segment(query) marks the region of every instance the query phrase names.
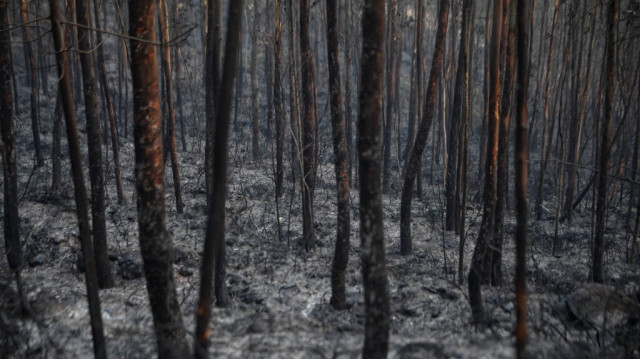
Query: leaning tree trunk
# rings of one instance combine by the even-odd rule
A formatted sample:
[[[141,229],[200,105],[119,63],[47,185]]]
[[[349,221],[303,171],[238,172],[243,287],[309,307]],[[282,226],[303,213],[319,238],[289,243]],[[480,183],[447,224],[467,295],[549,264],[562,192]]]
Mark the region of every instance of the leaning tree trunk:
[[[362,50],[358,121],[358,140],[360,192],[360,233],[362,252],[362,268],[365,303],[365,337],[362,358],[386,358],[389,344],[390,310],[388,281],[386,273],[386,266],[381,185],[381,146],[380,135],[382,111],[383,58],[385,11],[384,0],[377,0],[364,2],[362,17]]]
[[[90,24],[89,19],[89,0],[77,0],[77,20],[82,26],[78,27],[79,42],[85,109],[88,146],[89,168],[91,187],[91,203],[92,225],[93,244],[99,288],[105,288],[114,287],[114,282],[111,273],[108,252],[105,213],[105,193],[102,160],[100,121],[98,110],[97,84],[91,44],[91,34],[88,28]]]
[[[500,106],[499,102],[500,94],[500,49],[503,20],[503,0],[496,0],[494,4],[494,10],[492,36],[490,52],[490,90],[489,95],[490,115],[488,123],[487,150],[487,157],[485,163],[485,175],[483,201],[484,205],[482,222],[472,259],[470,271],[468,277],[469,296],[474,322],[484,322],[484,312],[482,300],[481,285],[489,279],[490,267],[490,246],[493,241],[494,222],[496,202],[497,176],[498,137],[500,117]]]
[[[602,127],[602,135],[600,148],[599,177],[597,196],[596,225],[592,259],[592,274],[594,282],[602,283],[604,280],[603,259],[604,245],[604,236],[606,217],[609,160],[611,148],[611,125],[613,113],[614,99],[614,94],[615,54],[616,30],[618,14],[618,0],[610,0],[608,18],[608,24],[606,42],[606,49],[604,61],[604,69],[605,73],[603,87],[605,89],[604,104],[604,113]]]
[[[449,0],[440,0],[438,19],[438,25],[433,55],[433,60],[429,77],[426,99],[424,105],[423,118],[419,125],[418,131],[407,163],[405,172],[401,198],[401,218],[400,222],[401,240],[401,255],[408,255],[412,253],[411,224],[412,187],[418,173],[419,167],[433,119],[437,89],[437,85],[442,72],[442,64],[448,24],[449,6]]]
[[[327,49],[329,60],[329,71],[331,114],[336,181],[338,210],[335,252],[331,272],[332,296],[330,302],[335,309],[345,309],[347,303],[346,299],[345,278],[348,261],[350,228],[349,186],[347,148],[346,147],[344,122],[342,114],[342,103],[339,61],[339,49],[337,11],[337,0],[327,0],[326,4],[327,34]]]
[[[170,156],[175,197],[176,201],[176,209],[177,213],[183,213],[183,205],[176,145],[175,126],[175,111],[173,97],[173,88],[171,58],[171,50],[169,46],[170,36],[168,10],[166,0],[158,0],[158,17],[161,31],[162,47],[162,67],[165,81],[167,108],[168,113],[166,117],[166,130],[164,138],[164,162],[166,163],[167,156]]]
[[[3,0],[0,4],[0,131],[1,135],[0,150],[2,157],[2,162],[4,186],[4,237],[6,254],[10,269],[14,271],[19,272],[23,265],[23,259],[22,248],[20,243],[19,226],[17,175],[15,131],[15,125],[13,120],[14,110],[11,75],[12,67],[12,61],[10,31],[5,30],[9,25],[9,1]]]
[[[136,183],[140,249],[143,260],[148,292],[154,323],[159,358],[184,358],[190,355],[175,286],[173,268],[173,244],[166,227],[165,190],[164,185],[164,165],[161,126],[161,111],[158,81],[157,47],[149,42],[155,41],[155,2],[151,0],[138,0],[129,4],[131,63],[131,70],[133,83],[134,115],[134,136],[136,167]]]
[[[73,100],[67,55],[63,31],[61,25],[61,17],[59,8],[56,0],[50,0],[50,17],[55,48],[59,88],[62,98],[62,104],[64,109],[69,151],[73,180],[81,249],[84,260],[86,285],[91,323],[95,358],[106,358],[105,343],[98,290],[98,283],[89,223],[89,219],[87,207],[87,196],[84,178],[75,111]]]
[[[314,214],[313,204],[315,177],[314,179],[315,157],[315,126],[316,128],[314,89],[314,79],[313,56],[310,43],[309,30],[309,0],[300,0],[300,42],[301,62],[302,84],[302,97],[304,113],[302,127],[302,144],[303,170],[301,182],[303,225],[303,238],[305,250],[309,250],[315,247]]]
[[[200,288],[196,321],[196,327],[195,354],[196,358],[209,358],[208,349],[210,332],[209,325],[213,298],[211,284],[213,278],[212,267],[209,263],[216,260],[216,277],[221,271],[224,276],[225,265],[225,211],[228,158],[228,138],[232,98],[232,88],[235,80],[238,61],[243,4],[242,0],[230,2],[227,29],[223,74],[217,106],[215,147],[214,151],[216,167],[215,167],[213,191],[209,196],[211,205],[208,209],[207,230],[207,237],[204,244]],[[215,290],[218,301],[222,300],[220,290],[226,291],[224,280],[220,283],[216,280],[216,286]]]

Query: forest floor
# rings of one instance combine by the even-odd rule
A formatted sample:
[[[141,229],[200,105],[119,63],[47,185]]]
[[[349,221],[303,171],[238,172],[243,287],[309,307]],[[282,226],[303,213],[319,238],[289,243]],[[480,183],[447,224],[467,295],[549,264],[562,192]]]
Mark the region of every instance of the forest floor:
[[[334,174],[328,148],[322,150],[315,200],[317,248],[308,253],[301,250],[301,212],[298,191],[287,178],[287,190],[278,205],[283,238],[279,239],[270,157],[251,163],[247,138],[235,131],[231,150],[227,208],[228,284],[232,300],[231,308],[213,309],[211,353],[217,357],[244,358],[358,358],[363,341],[363,290],[361,284],[357,189],[352,190],[351,250],[347,278],[348,310],[336,311],[330,307],[330,265],[333,255],[336,215]],[[442,230],[444,201],[441,184],[426,185],[424,200],[414,200],[412,229],[415,254],[408,256],[399,255],[399,179],[395,176],[390,194],[384,197],[385,235],[391,303],[391,325],[390,358],[514,358],[514,244],[512,238],[515,221],[512,211],[508,211],[503,261],[504,287],[483,287],[484,300],[492,325],[478,329],[472,324],[466,284],[457,285],[458,236]],[[640,267],[626,264],[624,258],[629,232],[620,219],[624,214],[612,209],[607,229],[606,286],[590,286],[590,211],[579,210],[571,228],[561,222],[559,230],[560,253],[553,257],[554,220],[552,215],[541,221],[532,220],[527,258],[529,353],[538,358],[640,357],[638,313],[619,303],[634,302],[640,289]],[[66,144],[63,140],[64,188],[60,196],[49,195],[50,163],[32,171],[30,136],[24,124],[18,132],[21,235],[27,264],[22,273],[25,295],[32,307],[32,314],[22,317],[16,310],[16,288],[4,259],[0,260],[0,358],[83,358],[93,356],[84,277],[75,266],[79,243]],[[100,291],[108,355],[113,358],[150,358],[156,350],[152,321],[139,252],[134,185],[133,143],[124,139],[120,150],[127,205],[117,205],[112,173],[108,179],[107,227],[112,271],[116,279],[116,287]],[[168,228],[173,237],[176,286],[190,342],[193,338],[194,322],[205,221],[203,153],[195,149],[179,155],[185,206],[184,214],[176,214],[169,166],[166,171]],[[480,206],[472,199],[466,218],[468,242],[464,250],[465,274],[470,261],[480,222]],[[479,198],[477,188],[472,187],[471,195]],[[45,140],[45,153],[50,152],[50,143]]]

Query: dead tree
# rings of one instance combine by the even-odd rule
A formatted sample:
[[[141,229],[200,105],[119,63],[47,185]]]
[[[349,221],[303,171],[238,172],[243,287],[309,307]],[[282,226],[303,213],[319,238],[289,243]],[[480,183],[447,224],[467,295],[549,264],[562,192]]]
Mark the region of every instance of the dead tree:
[[[59,8],[56,0],[49,0],[50,16],[56,56],[59,90],[62,97],[62,104],[64,110],[74,190],[79,231],[79,236],[85,271],[85,278],[91,322],[95,358],[106,358],[105,343],[98,290],[98,283],[91,235],[87,205],[87,196],[82,165],[82,158],[79,143],[76,117],[69,73],[69,67],[63,31],[61,25],[61,17]]]
[[[252,30],[250,34],[251,38],[251,55],[250,62],[251,84],[251,90],[252,112],[251,118],[252,136],[252,161],[259,161],[260,157],[259,135],[260,131],[259,127],[260,123],[259,114],[259,101],[257,65],[258,51],[258,34],[260,19],[259,2],[256,0],[253,1],[253,17]]]
[[[316,116],[314,92],[314,79],[313,54],[311,49],[309,31],[309,0],[300,0],[300,26],[299,33],[301,60],[302,100],[303,104],[302,143],[302,170],[303,168],[301,183],[303,223],[303,239],[305,250],[309,251],[315,247],[314,214],[313,204],[315,184],[315,170],[316,145],[315,141],[316,125]]]
[[[401,255],[408,255],[412,253],[411,225],[412,188],[419,171],[419,167],[433,119],[435,108],[435,103],[437,92],[437,85],[442,72],[442,65],[448,24],[449,6],[449,0],[440,0],[438,18],[438,25],[433,54],[433,59],[429,77],[426,98],[424,104],[423,117],[420,122],[414,143],[407,162],[405,171],[401,197],[401,217],[400,221]]]
[[[487,150],[487,157],[485,163],[485,173],[483,203],[483,217],[475,247],[468,277],[469,297],[473,318],[476,323],[484,321],[484,312],[482,300],[481,285],[489,279],[490,273],[490,246],[493,240],[496,201],[498,141],[500,114],[499,100],[500,96],[500,50],[503,20],[503,0],[496,0],[494,4],[493,24],[490,54],[490,91],[489,95],[490,115],[488,123]]]
[[[143,261],[149,299],[153,316],[159,358],[184,358],[190,355],[175,286],[173,268],[173,244],[166,227],[164,172],[160,99],[158,91],[158,75],[157,48],[152,42],[156,41],[155,6],[154,0],[140,0],[129,4],[131,63],[131,71],[133,83],[134,115],[134,136],[136,168],[136,184],[140,249]]]
[[[28,7],[27,0],[21,0],[21,11],[22,21],[25,26],[22,26],[23,42],[25,57],[25,62],[29,75],[30,95],[31,128],[33,137],[36,162],[38,167],[44,164],[44,158],[42,152],[40,136],[39,115],[39,111],[40,107],[39,102],[38,77],[38,72],[36,58],[33,52],[30,30],[28,12],[29,12]]]
[[[162,53],[161,60],[164,77],[164,84],[166,91],[167,113],[165,117],[166,121],[164,140],[164,149],[163,154],[165,164],[167,157],[170,157],[171,162],[174,191],[176,202],[176,209],[177,213],[183,213],[183,205],[176,145],[175,126],[175,112],[173,96],[172,66],[171,63],[171,50],[169,46],[170,36],[168,9],[165,0],[158,0],[158,16],[161,34],[162,44]]]
[[[205,184],[207,196],[207,209],[211,206],[209,199],[213,189],[213,182],[214,158],[213,153],[215,137],[216,111],[216,104],[218,93],[218,89],[220,78],[220,58],[221,36],[221,5],[220,0],[213,0],[208,3],[207,10],[207,29],[205,57],[206,64],[205,73],[205,91],[206,129],[205,152]]]
[[[601,140],[599,162],[599,178],[597,194],[596,221],[596,225],[592,258],[592,277],[594,282],[602,283],[604,280],[603,259],[604,251],[604,235],[605,229],[608,186],[608,180],[609,160],[611,149],[611,125],[613,114],[615,84],[614,80],[615,68],[615,56],[616,30],[618,15],[618,0],[609,0],[608,23],[606,38],[606,48],[604,60],[604,68],[603,89],[605,90],[604,99],[604,111],[601,134]]]
[[[516,349],[518,358],[524,358],[524,352],[526,340],[526,253],[529,211],[527,187],[528,188],[528,98],[530,49],[528,27],[526,23],[530,10],[526,1],[518,1],[516,18],[517,30],[517,58],[518,64],[516,88],[516,123],[514,161],[515,177],[515,193],[517,220],[515,237],[516,245],[516,269],[515,273],[516,311]]]
[[[387,194],[390,188],[391,168],[391,137],[393,130],[393,112],[395,99],[396,65],[397,57],[395,53],[397,38],[397,18],[398,6],[396,0],[387,0],[388,17],[391,21],[387,21],[386,58],[386,97],[386,110],[384,123],[383,148],[383,193]]]
[[[12,60],[10,31],[5,30],[9,25],[9,0],[2,0],[0,4],[0,130],[1,134],[0,151],[2,158],[4,193],[4,237],[7,259],[11,270],[19,272],[23,265],[23,259],[22,248],[20,243],[19,226],[17,175],[15,131],[15,125],[13,120],[14,110],[11,75],[12,69]]]
[[[196,321],[196,327],[195,354],[196,358],[209,358],[208,349],[210,332],[209,325],[213,298],[211,284],[213,277],[211,262],[215,261],[216,278],[215,283],[215,293],[219,304],[228,305],[222,295],[226,295],[224,276],[226,268],[225,257],[225,211],[228,157],[228,138],[232,98],[232,88],[235,80],[238,63],[243,4],[242,0],[230,2],[228,17],[222,80],[218,100],[216,120],[216,133],[214,153],[216,166],[213,176],[214,181],[213,191],[209,196],[211,205],[208,209],[207,230],[207,237],[204,244],[200,288]]]
[[[273,91],[273,102],[275,113],[276,150],[276,198],[281,198],[283,191],[284,167],[284,137],[285,127],[282,94],[281,64],[282,60],[281,51],[281,12],[282,12],[280,0],[274,0],[275,16],[274,45],[274,68]]]
[[[105,101],[105,106],[107,111],[112,149],[118,204],[122,205],[126,202],[123,191],[121,169],[119,155],[119,144],[117,134],[117,127],[115,117],[116,117],[114,100],[109,90],[106,67],[105,63],[103,46],[97,46],[96,51],[96,55],[98,66],[99,79],[103,97]],[[100,29],[100,18],[99,14],[100,0],[96,0],[94,7],[94,16],[96,29]],[[96,31],[96,44],[102,44],[102,31]]]
[[[332,296],[330,302],[335,309],[345,309],[346,303],[345,276],[348,262],[350,229],[350,217],[348,163],[344,122],[342,114],[342,102],[339,57],[337,0],[327,0],[326,4],[327,36],[327,50],[328,54],[331,110],[331,117],[335,163],[336,187],[338,208],[336,242],[331,274]]]
[[[382,111],[382,98],[385,9],[384,0],[376,0],[363,3],[362,24],[362,49],[358,120],[358,140],[360,195],[360,233],[362,252],[362,268],[365,303],[365,337],[362,358],[386,358],[389,344],[390,311],[388,281],[386,271],[381,184],[381,143],[380,135]]]
[[[78,29],[79,53],[81,65],[86,121],[89,162],[89,172],[91,187],[91,204],[92,226],[93,246],[98,278],[98,284],[100,288],[108,288],[113,286],[114,282],[111,273],[108,255],[105,213],[105,193],[102,160],[100,121],[98,110],[97,84],[91,44],[91,33],[88,29],[89,25],[89,0],[80,0],[76,1],[77,9],[76,16],[80,25]]]

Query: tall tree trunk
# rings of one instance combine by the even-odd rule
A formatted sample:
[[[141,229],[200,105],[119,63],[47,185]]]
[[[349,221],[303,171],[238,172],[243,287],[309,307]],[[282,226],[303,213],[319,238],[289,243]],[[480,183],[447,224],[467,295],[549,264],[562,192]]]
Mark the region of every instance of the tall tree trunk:
[[[14,115],[14,109],[11,78],[12,64],[11,41],[10,31],[4,29],[9,28],[9,0],[1,0],[0,5],[0,130],[1,134],[0,151],[2,158],[4,193],[4,237],[6,254],[10,269],[18,273],[23,265],[23,259],[22,248],[20,243],[18,201],[16,151]]]
[[[77,0],[77,18],[80,25],[78,28],[80,55],[84,96],[87,133],[89,161],[89,171],[91,186],[91,205],[93,246],[98,279],[99,288],[108,288],[114,285],[108,257],[105,212],[105,193],[102,161],[101,138],[98,108],[97,84],[93,59],[91,51],[91,32],[87,29],[90,25],[89,18],[89,0]]]
[[[521,359],[525,357],[524,353],[526,342],[526,256],[528,221],[529,212],[527,192],[528,182],[528,167],[527,163],[528,155],[528,99],[530,47],[528,43],[530,39],[526,22],[530,11],[525,1],[517,1],[517,49],[518,67],[516,89],[516,104],[517,102],[515,145],[514,154],[515,184],[515,193],[517,220],[515,237],[516,245],[516,268],[515,273],[516,309],[516,345],[517,357]]]
[[[281,198],[283,191],[284,169],[284,137],[285,127],[283,105],[281,70],[281,13],[282,13],[280,0],[274,0],[275,16],[274,45],[274,67],[273,90],[273,102],[275,114],[276,148],[276,198]]]
[[[66,48],[61,23],[61,15],[56,0],[49,0],[50,16],[56,56],[59,90],[62,96],[62,102],[64,110],[72,174],[73,180],[81,249],[84,260],[85,272],[85,278],[91,323],[95,358],[106,358],[105,343],[98,290],[98,284],[90,227],[87,206],[87,196],[83,173],[76,118],[70,79]]]
[[[335,167],[338,210],[335,252],[331,272],[332,296],[330,302],[335,309],[345,309],[347,303],[346,299],[345,278],[348,261],[350,228],[349,191],[348,162],[345,135],[344,121],[342,115],[342,103],[339,61],[339,53],[337,0],[327,0],[326,4],[327,36],[327,47],[329,67],[330,94],[334,157],[335,157]]]
[[[33,137],[36,162],[37,167],[44,165],[44,158],[42,152],[40,136],[39,113],[39,100],[38,77],[38,72],[36,58],[33,52],[31,35],[30,32],[30,26],[26,25],[22,26],[23,44],[25,55],[25,62],[29,78],[30,90],[31,88],[30,97],[31,129]],[[29,24],[28,7],[27,0],[21,0],[21,14],[23,24]]]
[[[600,283],[604,282],[603,258],[604,252],[604,237],[606,217],[609,160],[611,149],[611,140],[610,136],[613,113],[615,85],[614,79],[615,69],[615,56],[616,30],[618,15],[618,0],[610,0],[608,12],[608,21],[605,58],[603,59],[605,73],[603,87],[605,89],[604,104],[604,113],[602,127],[602,136],[600,149],[599,176],[597,199],[596,226],[592,259],[592,273],[593,281]]]
[[[260,18],[259,4],[258,0],[253,0],[253,17],[252,30],[250,34],[251,38],[251,62],[250,66],[251,78],[252,113],[251,117],[252,133],[252,160],[257,162],[260,158],[259,137],[259,125],[260,121],[259,116],[259,104],[258,81],[257,67],[258,47],[258,34]]]
[[[386,273],[386,266],[381,188],[381,146],[380,135],[382,111],[382,98],[385,9],[384,0],[376,0],[363,3],[362,26],[362,50],[358,121],[359,138],[358,138],[360,193],[360,234],[362,250],[362,268],[365,303],[365,337],[362,358],[386,358],[389,344],[390,310],[388,281]]]
[[[52,132],[52,180],[50,190],[53,195],[57,196],[60,190],[62,177],[61,152],[62,119],[63,113],[61,95],[59,91],[56,91],[56,103],[54,113],[54,120]]]
[[[490,54],[490,90],[489,94],[490,116],[488,123],[487,150],[487,157],[485,163],[485,173],[483,203],[484,204],[482,221],[472,259],[470,270],[468,277],[469,299],[474,321],[475,323],[483,322],[485,318],[482,299],[481,284],[490,279],[490,247],[493,242],[497,184],[497,170],[498,142],[500,115],[500,53],[503,19],[503,0],[496,0],[494,4],[493,24]]]
[[[131,70],[133,83],[135,156],[136,160],[136,184],[140,249],[143,260],[149,298],[153,317],[159,358],[184,358],[190,355],[175,286],[173,268],[173,243],[166,226],[163,145],[162,145],[160,97],[158,91],[158,70],[156,46],[148,42],[156,41],[155,20],[155,2],[151,0],[140,0],[129,4],[131,63]]]
[[[300,112],[298,78],[298,72],[296,50],[296,36],[294,16],[294,4],[293,0],[287,1],[287,15],[289,26],[289,60],[290,64],[289,79],[290,119],[291,142],[292,172],[292,181],[295,189],[296,174],[301,176],[302,170],[301,142],[302,142],[300,130]]]
[[[163,155],[165,164],[169,155],[171,162],[174,191],[176,202],[176,209],[177,213],[183,213],[183,205],[176,145],[175,126],[175,112],[173,96],[173,88],[171,58],[171,48],[169,47],[170,35],[168,9],[166,0],[158,0],[158,16],[161,33],[162,49],[162,67],[164,75],[164,83],[166,91],[167,114],[166,115],[166,130],[164,136],[164,148]]]
[[[553,55],[553,44],[557,21],[559,4],[559,0],[555,0],[554,12],[550,37],[545,79],[543,123],[540,156],[540,165],[538,185],[536,197],[535,210],[536,219],[540,220],[542,216],[542,211],[545,173],[547,164],[547,152],[551,150],[549,145],[545,150],[545,141],[547,134],[547,128],[549,113],[549,99],[550,91],[551,71]]]
[[[117,127],[115,117],[115,105],[108,86],[107,73],[105,63],[103,46],[97,46],[97,55],[99,78],[103,96],[106,103],[110,132],[114,166],[118,204],[123,204],[126,202],[123,191],[122,184],[121,167],[119,157],[119,146],[117,134]],[[100,30],[100,18],[99,14],[100,0],[96,0],[94,8],[94,15],[96,28]],[[102,44],[102,31],[96,31],[96,44]]]
[[[445,189],[446,207],[445,226],[446,230],[452,230],[458,227],[457,221],[459,208],[459,203],[456,198],[456,192],[459,192],[458,185],[458,164],[461,160],[458,155],[460,145],[462,145],[462,136],[463,122],[467,120],[469,113],[469,99],[467,96],[469,85],[470,62],[471,28],[473,21],[471,17],[471,12],[473,5],[473,0],[463,0],[462,18],[458,57],[451,122],[450,140],[448,141],[447,178]]]
[[[408,255],[412,253],[411,225],[411,214],[412,190],[413,184],[418,174],[419,167],[433,119],[434,113],[437,87],[442,71],[442,65],[444,54],[449,11],[449,0],[440,0],[438,18],[438,25],[433,54],[433,59],[430,72],[422,119],[420,122],[417,134],[407,163],[405,172],[401,198],[401,217],[400,221],[401,249],[401,255]]]
[[[390,187],[391,167],[391,152],[392,148],[391,135],[393,131],[393,118],[395,97],[396,67],[395,63],[397,58],[395,53],[397,38],[397,28],[396,21],[398,9],[396,0],[387,0],[388,16],[387,26],[386,53],[386,88],[387,94],[385,121],[383,143],[383,193],[388,194]]]
[[[231,1],[229,7],[222,80],[217,105],[215,146],[214,153],[216,166],[214,176],[213,192],[209,194],[211,206],[208,207],[207,234],[204,245],[201,273],[200,289],[196,319],[196,329],[195,354],[196,358],[209,358],[208,348],[210,332],[209,325],[213,297],[211,283],[213,278],[212,267],[209,263],[216,259],[216,276],[224,273],[226,266],[224,254],[226,250],[225,245],[225,210],[227,179],[228,155],[228,142],[232,97],[232,88],[235,80],[238,63],[243,5],[243,0]],[[220,290],[225,290],[224,281],[220,283],[216,280],[215,290],[218,301],[222,300]]]
[[[508,181],[509,172],[508,167],[508,162],[510,129],[511,107],[513,87],[515,79],[516,47],[516,4],[506,1],[505,14],[503,25],[503,35],[507,35],[502,39],[503,47],[506,51],[503,81],[503,87],[501,99],[501,119],[499,127],[499,136],[497,180],[497,185],[494,235],[491,256],[491,286],[502,286],[502,253],[504,233],[505,206],[507,201],[509,188]]]
[[[313,55],[311,50],[309,32],[309,0],[300,0],[300,42],[302,85],[302,97],[304,113],[303,119],[302,138],[303,170],[301,183],[303,223],[303,237],[305,250],[309,250],[315,247],[314,216],[314,210],[313,206],[315,177],[314,175],[315,161],[315,149],[316,115],[314,95],[314,78]]]
[[[215,139],[216,125],[216,109],[219,83],[220,79],[220,58],[221,36],[221,5],[220,0],[209,0],[207,8],[207,32],[206,43],[205,92],[206,129],[205,152],[205,184],[207,196],[207,209],[211,206],[210,200],[213,189],[214,156],[213,152]]]
[[[352,77],[351,72],[352,65],[351,56],[351,10],[351,0],[344,0],[343,8],[344,17],[343,26],[344,40],[344,53],[345,95],[345,129],[346,143],[348,155],[348,176],[350,180],[350,185],[354,185],[352,174],[353,164],[355,160],[353,137],[352,103],[351,86]]]

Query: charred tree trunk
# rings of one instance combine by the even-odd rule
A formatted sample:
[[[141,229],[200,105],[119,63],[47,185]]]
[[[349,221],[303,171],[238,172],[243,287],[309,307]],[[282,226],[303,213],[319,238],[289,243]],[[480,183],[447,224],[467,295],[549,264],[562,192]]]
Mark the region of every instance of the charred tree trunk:
[[[98,279],[99,288],[108,288],[113,286],[114,282],[111,273],[108,255],[105,213],[105,193],[102,160],[100,121],[98,111],[98,101],[95,68],[91,51],[91,34],[89,30],[89,0],[77,0],[77,17],[79,24],[83,25],[78,28],[78,33],[84,97],[89,159],[89,171],[91,186],[91,205],[93,246]]]
[[[313,55],[311,49],[309,33],[309,0],[300,0],[300,42],[302,85],[302,97],[304,113],[302,127],[302,144],[303,170],[301,183],[303,222],[303,238],[305,250],[309,250],[315,247],[314,216],[314,210],[313,206],[315,179],[315,148],[316,116],[314,93],[314,80]]]
[[[27,0],[21,0],[21,11],[22,21],[25,26],[22,26],[23,44],[25,55],[25,64],[29,75],[30,93],[31,128],[33,137],[36,162],[37,167],[44,165],[44,158],[42,152],[40,136],[39,115],[39,101],[38,78],[38,72],[36,58],[33,52],[30,30],[28,12],[29,12],[28,7]]]
[[[525,358],[524,352],[526,343],[526,256],[528,221],[529,212],[527,186],[528,188],[528,167],[527,163],[528,155],[528,97],[529,75],[529,35],[526,20],[529,15],[529,9],[526,1],[518,1],[516,23],[518,24],[517,31],[517,53],[518,65],[516,89],[516,106],[517,104],[514,160],[515,178],[515,193],[517,220],[515,237],[516,245],[516,268],[515,273],[516,311],[516,349],[518,358]]]
[[[119,155],[119,145],[117,133],[115,106],[114,102],[108,87],[107,74],[105,63],[103,46],[97,46],[97,55],[99,78],[102,93],[106,103],[107,112],[109,123],[110,132],[114,166],[118,204],[122,205],[126,202],[123,191],[121,169]],[[100,1],[96,1],[94,8],[94,15],[96,28],[101,29],[99,12],[98,12]],[[96,31],[96,44],[102,44],[102,31]]]
[[[251,38],[251,57],[250,61],[251,83],[252,111],[251,119],[252,133],[252,160],[257,162],[260,158],[259,137],[259,126],[260,122],[259,115],[259,104],[258,81],[257,67],[258,47],[258,32],[260,19],[259,4],[257,0],[253,0],[253,17],[252,30],[250,34]]]
[[[388,194],[390,187],[391,167],[391,152],[392,146],[391,137],[393,130],[393,118],[395,97],[396,67],[396,61],[397,57],[395,53],[397,38],[397,28],[396,21],[398,8],[396,0],[387,0],[388,16],[387,26],[386,53],[386,97],[387,95],[383,143],[383,194]]]
[[[10,269],[16,272],[20,271],[23,265],[23,256],[20,242],[19,225],[18,199],[15,131],[15,125],[13,120],[14,110],[11,75],[12,67],[12,59],[10,31],[5,30],[9,25],[9,0],[2,0],[0,4],[0,130],[1,134],[0,149],[2,160],[4,191],[4,237],[6,254]]]
[[[87,206],[87,196],[82,165],[75,111],[73,100],[67,55],[61,23],[61,15],[56,0],[50,0],[50,17],[55,48],[59,88],[61,94],[65,117],[70,158],[73,180],[81,249],[84,260],[86,285],[91,323],[95,358],[106,358],[105,343],[98,290],[98,282],[94,257],[93,246],[91,242],[91,234]]]
[[[220,79],[221,15],[221,5],[220,0],[210,0],[207,7],[207,23],[206,54],[205,83],[206,129],[205,154],[205,182],[207,197],[207,209],[211,206],[210,200],[213,189],[213,185],[214,157],[213,152],[215,139],[216,123],[216,109],[219,83]]]
[[[333,145],[335,160],[335,169],[337,188],[337,196],[338,210],[336,242],[331,274],[332,296],[330,302],[335,309],[345,309],[347,303],[346,299],[345,278],[348,261],[350,228],[349,191],[348,162],[344,128],[344,121],[342,115],[342,103],[339,58],[337,0],[327,0],[326,4],[327,36],[327,50],[329,59],[329,74],[332,130],[333,136]]]
[[[412,253],[411,225],[411,214],[412,190],[413,184],[418,174],[419,167],[433,119],[437,89],[437,85],[442,72],[442,66],[445,45],[449,11],[449,0],[440,0],[439,6],[438,25],[433,55],[433,60],[429,77],[426,97],[424,105],[423,118],[420,123],[410,155],[407,162],[402,190],[401,201],[401,220],[400,218],[401,252],[402,255],[408,255]]]
[[[500,115],[500,51],[503,21],[503,0],[496,0],[494,4],[493,24],[490,54],[490,90],[489,94],[490,116],[488,123],[487,150],[487,157],[485,163],[485,173],[483,202],[484,206],[481,226],[475,246],[468,278],[469,296],[474,322],[479,323],[485,320],[482,298],[481,285],[490,279],[490,247],[493,242],[497,184],[497,172],[498,142]]]
[[[204,246],[201,273],[200,290],[196,320],[195,358],[209,358],[208,349],[210,332],[209,325],[213,298],[211,284],[213,277],[211,262],[216,261],[215,275],[223,281],[216,279],[214,287],[218,303],[228,305],[228,303],[221,303],[221,300],[229,300],[220,295],[226,295],[226,288],[224,282],[224,273],[226,269],[225,246],[225,212],[228,158],[228,142],[232,97],[232,88],[235,80],[238,63],[243,4],[242,0],[230,2],[229,8],[222,81],[220,85],[220,94],[218,98],[216,121],[216,133],[214,155],[214,160],[216,164],[214,176],[213,192],[209,194],[211,206],[208,207],[207,236]]]
[[[162,47],[162,66],[164,77],[164,83],[166,91],[167,112],[166,119],[166,128],[164,138],[164,148],[163,155],[165,164],[168,156],[170,157],[172,170],[172,175],[177,213],[183,213],[183,205],[176,145],[175,124],[175,115],[171,60],[171,50],[169,46],[170,36],[169,21],[168,10],[166,0],[158,0],[158,16],[161,33]]]
[[[600,147],[599,176],[597,195],[596,226],[592,259],[592,276],[594,282],[602,283],[604,280],[603,259],[604,251],[604,235],[605,229],[607,200],[609,159],[611,150],[611,125],[613,114],[615,84],[614,80],[615,68],[616,30],[618,15],[618,0],[610,0],[608,12],[608,22],[604,63],[604,79],[603,88],[605,89],[604,104],[604,113],[602,125],[602,134]]]
[[[274,67],[273,90],[273,101],[275,116],[276,148],[276,198],[281,198],[283,191],[284,169],[284,137],[285,127],[283,106],[282,97],[281,60],[281,7],[280,0],[275,0],[274,4],[275,12],[274,54]]]
[[[382,111],[382,99],[385,8],[383,0],[376,0],[363,3],[362,26],[362,50],[358,121],[359,138],[358,138],[360,193],[360,234],[362,250],[362,270],[365,296],[365,337],[362,358],[386,358],[389,344],[390,311],[388,283],[386,269],[381,184],[381,146],[380,135]]]
[[[155,21],[155,2],[151,0],[140,0],[129,4],[131,63],[131,70],[133,83],[135,156],[136,160],[136,183],[140,249],[143,260],[149,298],[153,317],[159,358],[184,358],[190,355],[175,286],[173,268],[173,244],[166,227],[163,145],[162,144],[160,97],[158,91],[158,70],[156,45],[148,43],[156,40]]]

